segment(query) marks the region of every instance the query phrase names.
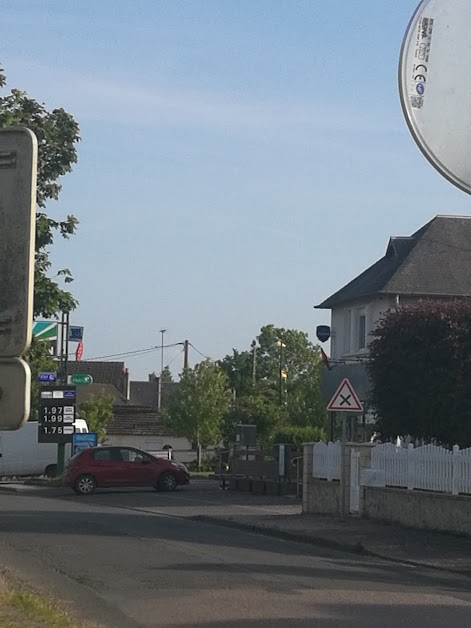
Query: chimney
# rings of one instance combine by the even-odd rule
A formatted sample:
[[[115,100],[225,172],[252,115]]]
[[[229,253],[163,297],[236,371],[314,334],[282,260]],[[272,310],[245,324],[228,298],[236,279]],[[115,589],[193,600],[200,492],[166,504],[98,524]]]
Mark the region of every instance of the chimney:
[[[129,369],[125,367],[124,372],[124,386],[125,396],[126,400],[130,401],[130,378]]]

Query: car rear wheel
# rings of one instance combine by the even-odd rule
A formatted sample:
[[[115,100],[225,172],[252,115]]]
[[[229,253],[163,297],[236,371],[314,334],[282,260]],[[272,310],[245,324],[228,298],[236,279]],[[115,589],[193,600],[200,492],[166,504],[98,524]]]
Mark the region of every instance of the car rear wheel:
[[[177,485],[177,478],[173,473],[168,471],[169,472],[165,472],[159,477],[157,485],[158,490],[166,492],[171,492],[175,490]]]
[[[85,474],[80,476],[77,480],[74,487],[75,492],[80,495],[87,495],[91,494],[95,491],[96,487],[96,482],[94,478],[90,475]]]

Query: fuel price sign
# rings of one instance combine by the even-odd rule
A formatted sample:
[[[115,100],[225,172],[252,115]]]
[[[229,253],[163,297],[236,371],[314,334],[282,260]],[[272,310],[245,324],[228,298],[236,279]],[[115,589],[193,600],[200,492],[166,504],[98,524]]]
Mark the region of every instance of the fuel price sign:
[[[74,386],[67,386],[63,387],[55,386],[46,388],[41,390],[40,397],[39,425],[38,432],[38,441],[45,443],[65,443],[72,442],[74,431],[75,409],[76,391]]]

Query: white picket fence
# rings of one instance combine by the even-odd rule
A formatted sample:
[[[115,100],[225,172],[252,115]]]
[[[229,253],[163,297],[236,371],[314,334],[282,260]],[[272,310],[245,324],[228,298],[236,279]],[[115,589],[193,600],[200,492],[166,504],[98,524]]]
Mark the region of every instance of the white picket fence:
[[[332,442],[326,443],[321,441],[313,444],[313,466],[312,475],[317,478],[329,480],[340,480],[341,462],[341,446],[339,442],[333,443]]]
[[[428,445],[416,448],[411,444],[404,448],[389,443],[375,446],[371,453],[371,468],[377,472],[377,478],[383,486],[402,487],[410,490],[417,489],[450,493],[454,495],[463,494],[471,494],[471,448],[462,450],[456,445],[452,451],[433,445]]]

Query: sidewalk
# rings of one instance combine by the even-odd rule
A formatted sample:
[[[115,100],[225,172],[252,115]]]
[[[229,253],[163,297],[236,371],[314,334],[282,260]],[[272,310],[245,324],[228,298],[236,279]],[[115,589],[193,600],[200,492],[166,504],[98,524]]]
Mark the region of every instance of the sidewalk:
[[[197,515],[192,519],[270,535],[280,538],[299,541],[343,551],[352,552],[420,567],[425,567],[449,571],[471,577],[471,538],[460,537],[439,533],[399,527],[352,517],[342,520],[332,517],[300,514],[278,515],[265,511],[260,505],[260,514],[229,515],[225,514]],[[257,508],[252,504],[252,512]]]

